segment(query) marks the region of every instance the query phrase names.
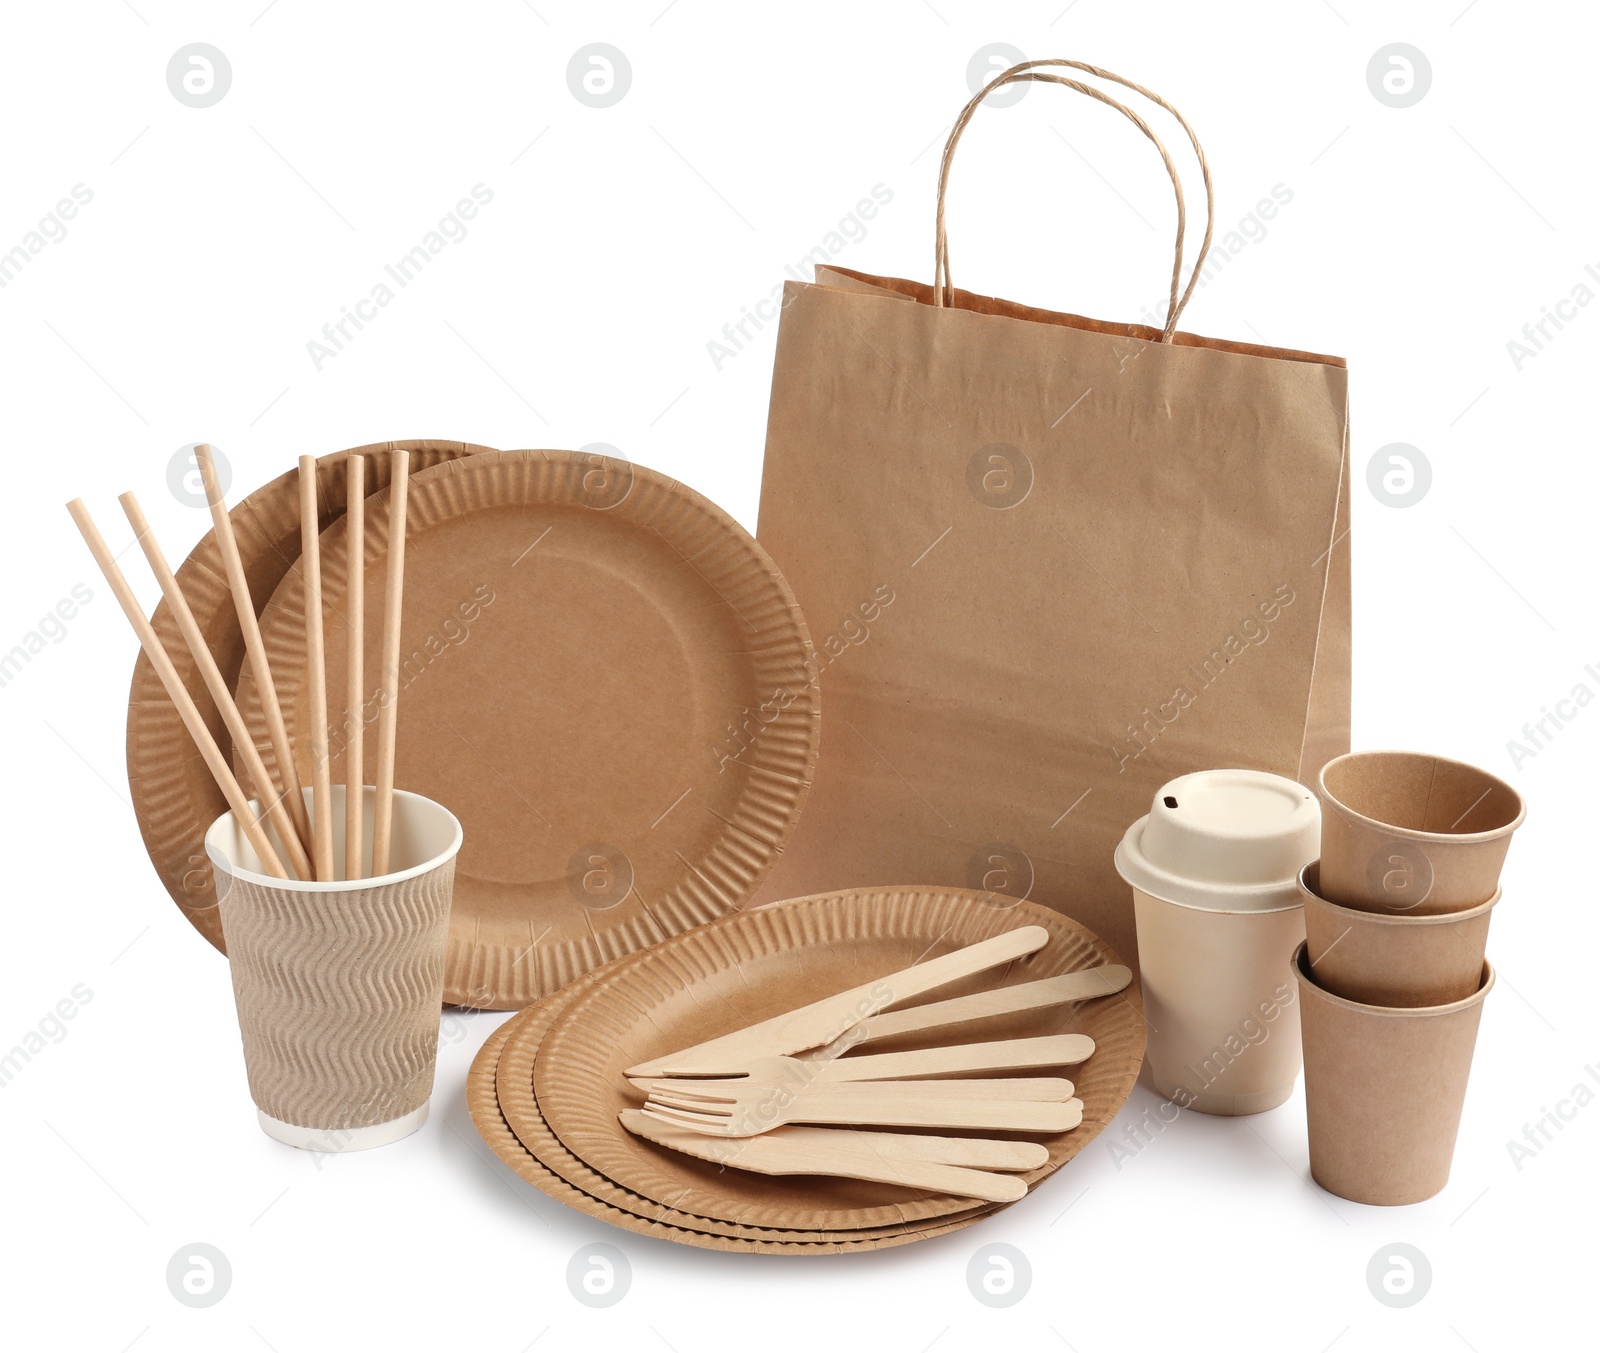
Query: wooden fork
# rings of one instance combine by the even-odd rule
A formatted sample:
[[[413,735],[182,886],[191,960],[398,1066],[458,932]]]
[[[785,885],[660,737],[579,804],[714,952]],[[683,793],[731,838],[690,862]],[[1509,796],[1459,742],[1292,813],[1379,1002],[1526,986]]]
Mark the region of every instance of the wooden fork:
[[[1075,1095],[1074,1082],[1059,1077],[1022,1078],[847,1081],[758,1078],[697,1079],[685,1078],[630,1078],[631,1085],[661,1103],[670,1100],[728,1101],[732,1093],[751,1090],[760,1084],[770,1093],[810,1094],[845,1090],[862,1099],[893,1099],[910,1097],[919,1099],[1064,1102]]]
[[[1064,1034],[955,1045],[895,1053],[801,1059],[787,1056],[752,1057],[722,1061],[692,1075],[645,1076],[629,1074],[631,1082],[640,1087],[659,1081],[681,1081],[687,1084],[708,1077],[758,1083],[801,1085],[817,1082],[848,1082],[957,1076],[967,1072],[1013,1070],[1071,1065],[1087,1061],[1096,1046],[1088,1035]]]
[[[765,1087],[756,1090],[731,1092],[729,1100],[713,1103],[702,1100],[650,1099],[642,1112],[674,1126],[720,1137],[753,1137],[787,1123],[881,1126],[931,1127],[978,1130],[1058,1133],[1072,1129],[1082,1123],[1082,1100],[1074,1099],[1059,1103],[865,1097],[851,1095],[847,1089],[802,1093],[784,1098]]]

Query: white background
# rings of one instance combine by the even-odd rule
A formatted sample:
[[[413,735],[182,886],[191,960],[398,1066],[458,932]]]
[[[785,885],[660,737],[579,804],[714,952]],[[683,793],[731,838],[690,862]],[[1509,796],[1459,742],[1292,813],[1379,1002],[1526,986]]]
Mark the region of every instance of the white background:
[[[448,6],[96,0],[4,7],[0,118],[6,129],[0,251],[19,243],[79,183],[93,200],[0,291],[0,360],[10,525],[0,538],[0,650],[11,648],[81,582],[94,598],[0,694],[9,887],[0,957],[0,1047],[19,1041],[80,983],[93,997],[0,1094],[6,1188],[4,1325],[9,1346],[88,1349],[571,1348],[618,1344],[688,1353],[732,1346],[1111,1350],[1156,1341],[1224,1348],[1512,1350],[1555,1335],[1593,1340],[1591,1240],[1600,1107],[1588,1106],[1519,1170],[1507,1146],[1600,1064],[1591,975],[1597,930],[1590,868],[1600,711],[1590,705],[1534,757],[1514,766],[1507,742],[1580,682],[1600,693],[1594,604],[1594,374],[1600,305],[1584,310],[1518,371],[1506,344],[1600,265],[1592,84],[1600,27],[1584,7],[1465,0],[1113,5],[1110,0],[773,5],[479,1]],[[1530,799],[1490,943],[1503,980],[1487,1007],[1451,1185],[1429,1204],[1381,1211],[1330,1198],[1309,1182],[1302,1098],[1246,1121],[1187,1116],[1120,1169],[1101,1140],[1024,1204],[955,1237],[881,1254],[802,1262],[713,1254],[644,1240],[564,1210],[488,1159],[461,1100],[466,1065],[499,1014],[447,1020],[432,1121],[416,1138],[364,1156],[318,1160],[265,1139],[247,1097],[225,963],[184,922],[147,863],[127,800],[121,738],[135,643],[60,505],[83,494],[120,550],[130,541],[113,497],[135,488],[174,557],[208,524],[167,491],[167,462],[182,444],[210,439],[231,462],[235,498],[312,453],[388,438],[437,436],[511,447],[602,443],[697,486],[754,528],[773,329],[717,371],[706,347],[880,183],[894,195],[841,264],[928,280],[938,140],[966,97],[968,60],[991,43],[1100,63],[1160,90],[1186,112],[1208,146],[1226,229],[1281,183],[1293,200],[1193,301],[1185,328],[1349,357],[1356,525],[1356,745],[1410,745],[1464,757],[1511,777]],[[1129,319],[1164,296],[1173,212],[1161,166],[1134,129],[1104,109],[1042,85],[975,120],[957,166],[949,218],[958,284],[1052,308]],[[494,193],[469,230],[319,371],[306,347],[478,183]],[[633,1288],[609,1311],[587,1310],[566,1289],[568,1257],[598,1239],[630,1256]],[[1029,1256],[1034,1290],[1008,1311],[980,1306],[963,1278],[974,1251],[1001,1240]],[[167,1259],[192,1241],[219,1246],[234,1269],[224,1301],[192,1311],[168,1294]],[[1375,1250],[1403,1240],[1429,1257],[1432,1290],[1406,1311],[1375,1301],[1364,1275]],[[1393,441],[1421,449],[1434,479],[1417,506],[1385,507],[1365,487],[1367,461]],[[193,41],[214,44],[232,63],[227,96],[197,110],[168,91],[168,58]],[[619,47],[633,68],[627,96],[598,110],[569,92],[567,61],[591,41]],[[1368,90],[1368,59],[1394,41],[1426,53],[1432,84],[1411,108],[1388,108]]]

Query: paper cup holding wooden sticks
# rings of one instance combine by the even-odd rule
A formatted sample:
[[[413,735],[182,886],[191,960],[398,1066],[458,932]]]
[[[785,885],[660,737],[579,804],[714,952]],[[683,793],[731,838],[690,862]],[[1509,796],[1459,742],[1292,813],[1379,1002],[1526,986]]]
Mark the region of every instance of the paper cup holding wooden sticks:
[[[1525,818],[1525,804],[1517,791],[1503,780],[1466,763],[1419,753],[1377,751],[1346,754],[1327,763],[1318,777],[1317,790],[1322,803],[1321,893],[1329,900],[1358,910],[1434,915],[1474,908],[1494,897],[1513,833]]]
[[[1378,1005],[1409,1008],[1444,1004],[1469,997],[1477,990],[1481,977],[1491,911],[1501,898],[1499,889],[1488,901],[1468,910],[1434,915],[1392,914],[1347,908],[1327,900],[1320,893],[1318,864],[1312,863],[1301,872],[1300,887],[1304,903],[1306,938],[1311,970],[1318,984],[1329,992],[1351,1000]]]
[[[1461,1001],[1426,1007],[1396,1008],[1353,1001],[1331,994],[1313,979],[1303,943],[1290,963],[1299,987],[1311,1173],[1323,1189],[1353,1201],[1377,1205],[1400,1205],[1424,1201],[1442,1190],[1448,1180],[1483,1004],[1496,979],[1491,965],[1483,961],[1475,992]]]
[[[421,795],[394,790],[391,869],[380,877],[307,882],[267,877],[233,812],[222,815],[206,833],[205,848],[216,870],[221,920],[229,957],[250,1090],[266,1133],[295,1147],[328,1152],[361,1150],[403,1138],[424,1123],[433,1082],[455,859],[462,842],[462,827],[452,813]],[[344,785],[331,789],[335,860],[343,860]],[[375,789],[365,788],[364,839],[370,842]]]

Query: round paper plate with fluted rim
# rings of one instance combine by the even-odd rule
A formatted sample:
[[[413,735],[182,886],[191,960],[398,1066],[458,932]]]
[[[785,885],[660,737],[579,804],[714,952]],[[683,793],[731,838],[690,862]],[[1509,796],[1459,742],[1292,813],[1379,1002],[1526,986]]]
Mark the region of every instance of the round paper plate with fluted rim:
[[[765,550],[727,514],[698,493],[646,467],[571,451],[520,451],[484,454],[414,476],[409,495],[395,783],[450,807],[464,825],[465,841],[456,867],[445,999],[478,1008],[518,1008],[608,961],[741,907],[781,853],[808,790],[818,746],[819,697],[807,628],[791,592]],[[262,616],[263,635],[304,783],[311,773],[303,586],[293,577],[280,586]],[[322,536],[331,776],[344,778],[344,711],[346,535],[342,518]],[[378,673],[388,527],[385,499],[366,518],[365,671]],[[247,672],[238,691],[251,728],[262,728],[255,685]],[[367,735],[365,779],[374,781],[377,738]]]
[[[132,678],[126,737],[126,755],[131,799],[148,853],[160,879],[186,918],[217,950],[225,950],[211,867],[203,846],[204,833],[228,807],[147,657],[140,651]],[[229,513],[255,607],[258,613],[301,555],[297,470],[290,470],[237,502]],[[244,643],[214,530],[209,530],[176,570],[179,585],[227,682],[235,687],[245,656]],[[491,450],[468,443],[427,439],[376,443],[323,456],[318,461],[319,519],[325,527],[345,511],[344,466],[347,455],[368,455],[368,495],[387,491],[390,469],[388,450],[408,449],[413,475],[440,463]],[[232,755],[232,744],[165,600],[153,611],[152,624],[225,755]],[[206,507],[196,509],[209,521]]]

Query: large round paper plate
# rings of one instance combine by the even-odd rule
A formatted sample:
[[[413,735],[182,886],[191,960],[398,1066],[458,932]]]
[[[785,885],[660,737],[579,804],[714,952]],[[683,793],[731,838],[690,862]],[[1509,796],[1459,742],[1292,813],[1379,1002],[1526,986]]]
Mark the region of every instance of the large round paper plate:
[[[211,869],[202,844],[204,833],[227,806],[148,659],[140,652],[131,685],[126,741],[126,756],[132,802],[150,859],[172,898],[196,929],[220,951],[224,945]],[[240,500],[229,512],[254,604],[259,612],[300,555],[297,471],[288,472]],[[214,531],[208,531],[175,573],[229,687],[234,686],[245,657],[244,644]],[[349,454],[367,453],[369,492],[387,488],[390,449],[410,450],[412,473],[491,449],[454,441],[416,440],[373,444],[324,456],[317,461],[320,520],[326,525],[344,512],[344,461]],[[232,752],[231,741],[167,605],[162,600],[151,617],[156,630],[225,755]]]
[[[806,898],[729,916],[619,963],[607,979],[564,1005],[539,1047],[533,1082],[541,1112],[555,1135],[590,1167],[625,1189],[687,1213],[753,1225],[825,1230],[936,1218],[970,1206],[972,1201],[861,1181],[757,1175],[687,1157],[627,1133],[617,1114],[641,1100],[622,1075],[627,1068],[874,980],[918,962],[1024,925],[1044,925],[1052,937],[1042,949],[1003,968],[940,989],[931,1000],[1121,961],[1109,946],[1076,922],[1038,905],[965,889],[858,889]],[[1085,1106],[1082,1124],[1072,1131],[1040,1137],[1051,1151],[1047,1164],[1024,1176],[1032,1188],[1071,1159],[1113,1118],[1130,1094],[1142,1063],[1145,1035],[1138,995],[1131,989],[1099,1000],[1000,1017],[870,1045],[868,1051],[1071,1032],[1087,1033],[1097,1045],[1089,1061],[1068,1071]]]
[[[742,906],[775,862],[801,809],[817,753],[819,702],[809,636],[791,592],[763,548],[723,511],[690,489],[643,467],[571,452],[529,451],[480,455],[414,476],[408,507],[396,784],[447,805],[463,823],[464,843],[456,867],[445,991],[448,1001],[483,1008],[518,1008],[614,957],[633,952]],[[302,584],[292,577],[279,586],[263,617],[263,633],[304,783],[311,773]],[[346,535],[342,518],[322,539],[332,776],[345,776]],[[365,668],[376,696],[388,533],[386,499],[367,520]],[[366,783],[376,777],[375,697],[366,708]],[[247,673],[239,695],[247,720],[259,721],[258,699]]]
[[[507,1024],[494,1072],[499,1115],[526,1151],[543,1167],[582,1193],[607,1206],[683,1230],[744,1240],[822,1243],[861,1242],[928,1229],[925,1223],[900,1223],[885,1227],[816,1231],[755,1227],[697,1217],[632,1193],[591,1170],[563,1146],[545,1124],[532,1091],[532,1070],[542,1036],[566,1004],[607,975],[609,965],[576,981],[556,995],[531,1005]],[[970,1217],[959,1213],[939,1220],[940,1225],[961,1215],[972,1221],[1005,1205],[969,1204]]]
[[[515,1021],[509,1021],[487,1039],[469,1071],[466,1098],[470,1115],[481,1136],[497,1157],[526,1182],[552,1198],[580,1212],[642,1236],[723,1252],[777,1254],[807,1257],[851,1253],[888,1248],[929,1239],[960,1230],[987,1215],[987,1211],[919,1226],[908,1226],[893,1233],[835,1241],[792,1239],[790,1233],[777,1230],[738,1235],[715,1234],[675,1224],[676,1213],[660,1208],[662,1221],[610,1204],[575,1187],[543,1165],[538,1157],[529,1152],[509,1127],[496,1098],[494,1070]]]

